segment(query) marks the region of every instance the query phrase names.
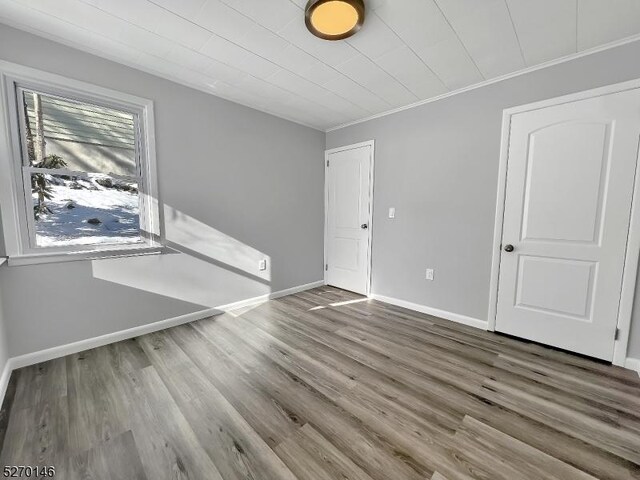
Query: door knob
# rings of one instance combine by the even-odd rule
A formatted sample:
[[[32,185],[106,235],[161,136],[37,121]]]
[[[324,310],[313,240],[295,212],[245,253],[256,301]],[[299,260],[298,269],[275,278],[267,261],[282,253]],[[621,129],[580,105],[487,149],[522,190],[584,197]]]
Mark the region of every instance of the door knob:
[[[366,229],[364,230],[368,229],[368,225],[369,224],[365,223],[361,225],[361,229]]]
[[[510,244],[508,244],[504,246],[504,251],[509,253],[514,251],[514,246]]]

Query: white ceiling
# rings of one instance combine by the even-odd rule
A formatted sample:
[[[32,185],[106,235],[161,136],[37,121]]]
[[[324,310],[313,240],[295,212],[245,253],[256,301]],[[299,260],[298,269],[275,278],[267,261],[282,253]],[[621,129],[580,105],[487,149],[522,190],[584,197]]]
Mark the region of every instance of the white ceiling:
[[[319,40],[306,31],[304,20],[305,0],[0,0],[0,21],[194,87],[322,130],[375,115],[640,33],[640,0],[370,0],[364,29],[347,41],[331,42]]]

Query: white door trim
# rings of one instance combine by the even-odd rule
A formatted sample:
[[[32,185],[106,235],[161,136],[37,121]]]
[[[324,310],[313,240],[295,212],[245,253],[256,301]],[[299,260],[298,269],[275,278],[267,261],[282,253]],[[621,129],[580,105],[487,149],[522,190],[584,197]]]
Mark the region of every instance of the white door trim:
[[[488,316],[488,330],[495,331],[497,308],[499,277],[504,215],[511,119],[515,114],[596,97],[640,88],[640,79],[630,81],[594,89],[520,106],[510,108],[503,111],[501,146],[498,175],[497,196],[490,284],[490,294]],[[636,277],[640,253],[640,208],[638,204],[640,197],[640,157],[636,169],[636,176],[633,195],[630,226],[627,243],[622,286],[617,326],[620,334],[614,344],[614,354],[612,364],[620,366],[624,366],[626,359],[636,282]]]
[[[328,196],[329,192],[328,187],[328,168],[327,164],[330,154],[369,146],[371,158],[370,161],[370,175],[368,225],[369,225],[367,236],[368,243],[367,252],[367,272],[366,295],[371,296],[372,254],[373,209],[374,191],[374,174],[375,168],[374,164],[375,154],[375,140],[367,141],[325,150],[324,163],[325,173],[324,202],[325,211],[324,220],[324,263],[323,267],[325,284],[327,283],[327,271],[326,266],[328,263],[328,253],[327,249],[328,241]]]

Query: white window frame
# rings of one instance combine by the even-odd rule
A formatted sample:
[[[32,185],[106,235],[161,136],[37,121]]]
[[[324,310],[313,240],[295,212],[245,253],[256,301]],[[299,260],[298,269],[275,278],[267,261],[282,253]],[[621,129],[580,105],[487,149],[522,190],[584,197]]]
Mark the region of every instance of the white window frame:
[[[0,118],[0,208],[6,251],[10,265],[42,263],[156,253],[162,253],[161,224],[161,214],[159,207],[155,146],[153,101],[4,61],[0,61],[0,99],[2,108]],[[30,185],[23,153],[25,150],[20,128],[25,116],[18,100],[22,89],[115,109],[133,114],[136,133],[135,155],[140,203],[140,225],[143,241],[130,244],[112,244],[57,247],[35,247]],[[87,172],[76,172],[60,169],[59,173],[85,177]]]

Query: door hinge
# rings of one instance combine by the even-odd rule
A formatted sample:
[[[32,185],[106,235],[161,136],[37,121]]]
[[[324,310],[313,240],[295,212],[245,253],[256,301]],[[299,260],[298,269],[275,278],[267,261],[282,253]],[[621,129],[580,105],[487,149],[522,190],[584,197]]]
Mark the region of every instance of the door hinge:
[[[620,333],[620,329],[618,328],[616,328],[615,333],[614,340],[619,340]]]
[[[326,166],[329,167],[330,162],[328,159],[326,162]]]
[[[325,271],[328,271],[328,264],[325,264]]]

